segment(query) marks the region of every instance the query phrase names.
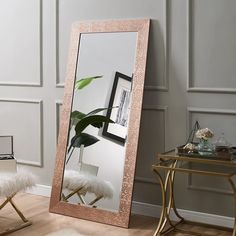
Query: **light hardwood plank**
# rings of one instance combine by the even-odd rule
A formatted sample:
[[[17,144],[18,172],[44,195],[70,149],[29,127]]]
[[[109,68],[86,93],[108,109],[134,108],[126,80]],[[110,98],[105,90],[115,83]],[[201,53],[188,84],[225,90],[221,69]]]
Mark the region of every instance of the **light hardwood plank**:
[[[24,193],[20,193],[14,198],[17,205],[28,219],[32,221],[32,225],[9,235],[12,236],[43,236],[46,234],[65,228],[72,228],[87,236],[152,236],[158,223],[158,219],[144,216],[132,215],[129,229],[125,229],[108,225],[98,223],[70,217],[56,214],[49,213],[48,209],[49,207],[49,198]],[[21,221],[9,204],[0,211],[0,230]],[[183,228],[193,230],[199,233],[206,233],[213,236],[229,236],[233,234],[226,231],[214,229],[213,228],[194,225],[184,225]],[[169,233],[170,236],[182,236],[189,235],[177,232]]]

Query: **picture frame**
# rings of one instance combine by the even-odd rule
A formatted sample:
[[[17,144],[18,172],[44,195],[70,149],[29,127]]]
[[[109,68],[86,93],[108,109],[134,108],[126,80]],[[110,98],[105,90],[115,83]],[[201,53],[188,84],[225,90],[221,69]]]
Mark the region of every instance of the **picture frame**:
[[[130,108],[131,93],[132,85],[132,77],[126,75],[116,71],[114,80],[110,98],[108,108],[106,116],[115,122],[113,123],[105,123],[104,126],[102,134],[105,136],[123,143],[125,143],[126,138],[127,134],[128,124],[128,120]]]

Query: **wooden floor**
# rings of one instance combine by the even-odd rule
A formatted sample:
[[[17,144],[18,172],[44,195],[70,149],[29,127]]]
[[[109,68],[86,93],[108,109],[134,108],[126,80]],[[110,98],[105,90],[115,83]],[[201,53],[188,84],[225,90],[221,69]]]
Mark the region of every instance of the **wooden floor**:
[[[72,228],[78,230],[82,234],[89,236],[152,236],[155,231],[158,219],[149,217],[133,215],[132,214],[130,228],[126,229],[78,219],[55,214],[50,213],[48,212],[49,198],[35,195],[20,193],[15,198],[15,202],[27,218],[34,223],[30,226],[8,235],[15,236],[42,236],[60,229],[67,228]],[[9,204],[0,211],[0,231],[10,226],[13,222],[16,223],[16,220],[20,222],[15,212]],[[233,234],[226,231],[218,230],[207,227],[194,226],[184,225],[185,228],[193,230],[201,234],[206,233],[213,236],[228,236]],[[185,234],[177,232],[169,233],[170,236],[174,235],[179,236],[190,235],[192,234]]]

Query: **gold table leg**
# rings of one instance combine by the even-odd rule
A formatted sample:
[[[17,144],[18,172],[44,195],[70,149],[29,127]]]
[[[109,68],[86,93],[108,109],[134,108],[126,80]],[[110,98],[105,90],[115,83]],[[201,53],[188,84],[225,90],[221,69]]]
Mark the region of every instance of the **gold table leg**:
[[[184,219],[178,212],[175,205],[174,196],[173,185],[175,177],[175,171],[173,170],[169,170],[166,175],[165,182],[159,172],[155,169],[154,170],[154,171],[157,175],[160,183],[162,194],[162,210],[158,225],[156,230],[153,236],[157,236],[164,235],[176,229],[176,226],[184,221]],[[177,223],[173,224],[170,219],[170,213],[172,208],[176,216],[180,219]],[[176,167],[177,163],[177,161],[175,161],[172,165],[171,163],[171,168],[172,168]],[[164,228],[168,225],[166,224],[169,223],[169,227],[166,229]]]
[[[235,210],[234,223],[233,233],[232,236],[236,236],[236,188],[234,182],[231,178],[232,176],[228,178],[229,182],[232,187],[234,196],[234,201],[235,207],[234,205]]]
[[[168,167],[171,168],[167,171],[166,176],[164,181],[163,178],[158,171],[158,168],[152,170],[156,173],[160,183],[162,195],[162,210],[161,214],[156,231],[155,230],[154,236],[158,236],[165,235],[172,231],[176,230],[180,232],[187,233],[191,233],[191,235],[194,235],[203,236],[203,234],[195,232],[185,230],[177,229],[176,226],[183,222],[190,223],[194,223],[189,221],[185,221],[183,217],[178,213],[175,203],[174,196],[174,191],[175,169],[178,161],[176,160]],[[228,180],[233,190],[235,205],[235,217],[233,231],[232,236],[236,236],[236,187],[232,178],[236,173],[231,174],[233,175],[228,176]],[[178,223],[173,223],[170,218],[171,208],[175,214],[179,219]],[[167,223],[169,223],[169,227],[167,227]]]

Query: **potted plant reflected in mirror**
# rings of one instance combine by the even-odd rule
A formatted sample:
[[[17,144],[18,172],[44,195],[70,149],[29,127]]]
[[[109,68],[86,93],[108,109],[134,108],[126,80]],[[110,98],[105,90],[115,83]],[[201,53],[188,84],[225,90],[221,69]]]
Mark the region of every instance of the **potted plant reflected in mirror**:
[[[83,131],[89,126],[92,126],[99,129],[103,127],[104,123],[107,122],[112,123],[113,121],[105,116],[97,114],[100,112],[110,108],[98,108],[87,113],[82,112],[77,110],[71,112],[70,120],[69,143],[67,152],[68,158],[65,160],[67,165],[76,147],[79,149],[79,159],[77,164],[72,167],[66,168],[64,173],[63,186],[63,190],[61,194],[61,199],[65,202],[69,202],[79,204],[81,204],[95,208],[97,207],[97,202],[101,200],[106,198],[111,199],[113,196],[113,185],[108,181],[106,181],[98,177],[98,173],[99,167],[92,164],[83,162],[83,154],[84,148],[92,145],[98,142],[100,140],[93,135],[92,135]],[[102,77],[103,76],[95,76],[91,77],[83,78],[75,82],[75,91],[80,90],[89,85],[92,81]],[[76,195],[79,201],[74,198]],[[93,196],[92,198],[91,193]]]
[[[73,137],[71,138],[69,146],[68,151],[67,150],[68,157],[66,161],[66,165],[68,163],[73,153],[75,148],[80,148],[79,159],[79,164],[82,163],[83,155],[83,151],[84,147],[87,147],[94,144],[100,140],[96,137],[85,132],[84,131],[88,126],[92,126],[99,129],[103,127],[104,123],[114,123],[112,120],[107,117],[103,115],[99,115],[98,113],[108,109],[113,109],[111,108],[98,108],[93,110],[88,113],[87,114],[77,110],[72,111],[71,115],[70,126],[70,131],[73,127],[75,132],[75,133]],[[93,81],[97,79],[104,77],[102,76],[92,76],[94,77],[89,77],[80,79],[75,82],[75,91],[81,90],[82,89],[87,86]]]

